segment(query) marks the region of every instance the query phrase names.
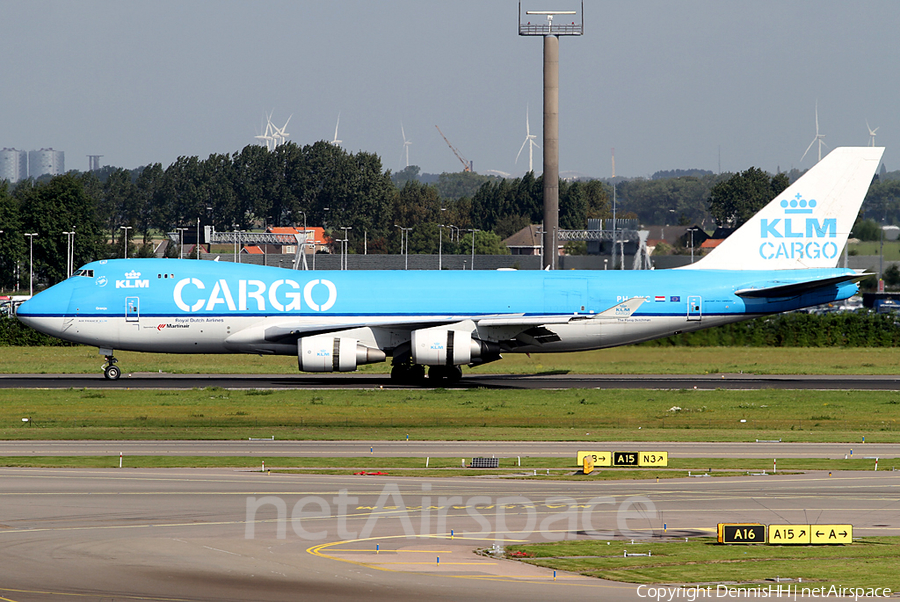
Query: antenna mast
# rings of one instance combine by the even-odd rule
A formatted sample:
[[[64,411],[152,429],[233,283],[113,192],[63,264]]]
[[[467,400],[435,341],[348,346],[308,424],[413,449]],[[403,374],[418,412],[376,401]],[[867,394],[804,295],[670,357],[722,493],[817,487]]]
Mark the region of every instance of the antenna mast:
[[[544,224],[542,242],[542,268],[554,270],[557,266],[559,233],[559,36],[581,36],[583,32],[583,18],[584,6],[582,1],[580,18],[565,22],[561,19],[554,23],[554,16],[568,17],[577,14],[576,11],[525,11],[526,23],[522,19],[522,6],[519,2],[519,36],[541,36],[543,40],[543,182]],[[533,23],[528,19],[530,15],[546,16],[546,23]]]

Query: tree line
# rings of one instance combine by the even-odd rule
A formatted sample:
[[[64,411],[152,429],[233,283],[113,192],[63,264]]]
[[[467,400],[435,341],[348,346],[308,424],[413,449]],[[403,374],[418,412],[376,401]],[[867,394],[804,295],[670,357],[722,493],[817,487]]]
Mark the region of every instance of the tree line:
[[[476,253],[508,253],[500,241],[528,225],[542,222],[542,179],[530,172],[519,178],[506,179],[465,172],[439,175],[434,183],[423,183],[414,165],[392,175],[376,154],[363,151],[354,154],[324,140],[303,147],[291,142],[271,150],[252,144],[233,154],[214,154],[205,159],[183,156],[164,169],[160,162],[133,170],[111,167],[88,173],[71,172],[60,176],[0,185],[0,287],[8,290],[27,281],[28,258],[33,252],[36,281],[51,285],[65,277],[66,231],[74,231],[74,264],[120,255],[127,244],[130,256],[152,256],[151,237],[183,227],[193,229],[199,224],[227,231],[291,225],[323,226],[328,230],[350,227],[350,253],[400,253],[401,227],[410,228],[407,250],[411,253],[436,253],[440,243],[445,253],[469,253],[474,229]],[[677,178],[662,172],[649,179],[559,182],[561,229],[584,229],[589,218],[611,218],[614,194],[619,218],[637,218],[642,224],[738,224],[786,185],[789,178],[752,168],[737,175],[694,171],[676,171]],[[882,181],[874,182],[863,211],[879,220],[900,221],[900,181],[882,173]],[[35,233],[30,250],[26,233]]]
[[[366,152],[350,153],[335,145],[322,141],[303,147],[290,142],[271,150],[252,144],[233,154],[214,154],[205,159],[182,156],[166,168],[158,163],[134,170],[109,167],[90,173],[70,172],[62,176],[23,181],[14,186],[0,181],[0,285],[7,290],[27,282],[29,257],[33,256],[35,280],[48,285],[64,279],[68,239],[64,232],[76,231],[73,254],[76,266],[101,258],[120,257],[127,244],[130,256],[153,256],[152,238],[180,227],[212,226],[221,231],[261,229],[268,226],[309,225],[341,232],[340,227],[350,228],[350,253],[400,253],[401,227],[412,228],[408,240],[409,253],[437,253],[440,244],[444,253],[470,252],[474,229],[476,253],[509,253],[500,241],[520,228],[541,220],[542,182],[531,173],[517,180],[504,180],[467,173],[443,175],[437,185],[423,184],[412,178],[397,186],[377,155]],[[583,228],[588,215],[605,216],[605,188],[600,182],[560,183],[560,202],[563,227]],[[26,233],[36,234],[29,245]]]

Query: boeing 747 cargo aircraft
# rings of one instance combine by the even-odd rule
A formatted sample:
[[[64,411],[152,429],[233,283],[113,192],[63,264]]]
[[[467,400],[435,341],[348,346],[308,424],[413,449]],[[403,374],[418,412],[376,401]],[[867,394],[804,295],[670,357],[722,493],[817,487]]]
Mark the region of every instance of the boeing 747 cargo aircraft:
[[[643,271],[307,271],[206,261],[161,259],[101,260],[84,265],[72,277],[34,296],[18,308],[17,318],[37,330],[70,341],[98,347],[107,360],[105,377],[113,380],[121,376],[113,350],[176,353],[239,353],[296,355],[301,372],[341,372],[392,358],[392,380],[409,383],[424,382],[426,366],[430,382],[457,381],[463,367],[499,360],[503,353],[580,351],[623,345],[844,299],[858,292],[859,271],[837,268],[839,257],[882,155],[882,148],[837,148],[706,256],[680,269]]]

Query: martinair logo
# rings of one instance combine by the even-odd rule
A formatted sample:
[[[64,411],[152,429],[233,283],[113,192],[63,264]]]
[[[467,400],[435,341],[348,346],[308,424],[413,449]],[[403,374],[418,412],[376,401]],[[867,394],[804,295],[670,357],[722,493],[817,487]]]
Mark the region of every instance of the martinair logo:
[[[116,280],[116,288],[149,288],[149,279],[140,279],[141,273],[133,270],[124,274],[125,278],[124,280]]]
[[[820,220],[814,216],[817,205],[816,199],[805,199],[799,192],[792,200],[784,199],[779,202],[784,211],[785,217],[772,219],[760,218],[760,236],[763,240],[759,248],[759,254],[764,260],[787,259],[811,259],[826,258],[831,259],[837,257],[839,250],[836,242],[822,239],[837,238],[837,218],[824,218]]]

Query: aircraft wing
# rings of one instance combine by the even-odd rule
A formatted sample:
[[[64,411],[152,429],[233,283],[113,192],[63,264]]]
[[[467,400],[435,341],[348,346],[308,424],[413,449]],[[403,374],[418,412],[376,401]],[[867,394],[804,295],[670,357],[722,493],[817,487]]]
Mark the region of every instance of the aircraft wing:
[[[859,279],[866,275],[862,273],[848,274],[815,280],[782,284],[778,284],[756,288],[748,288],[737,290],[734,295],[747,298],[773,298],[792,297],[820,288]]]
[[[407,319],[370,320],[355,322],[318,323],[286,322],[270,325],[259,325],[244,329],[228,337],[226,343],[233,345],[264,342],[275,343],[294,340],[298,338],[325,334],[366,327],[405,330],[414,330],[458,323],[464,320],[471,320],[481,327],[490,327],[519,328],[523,331],[531,328],[589,320],[598,320],[624,318],[630,317],[646,299],[642,297],[636,297],[620,303],[598,314],[572,314],[531,316],[523,314],[497,314],[480,317],[456,316],[414,317]]]

